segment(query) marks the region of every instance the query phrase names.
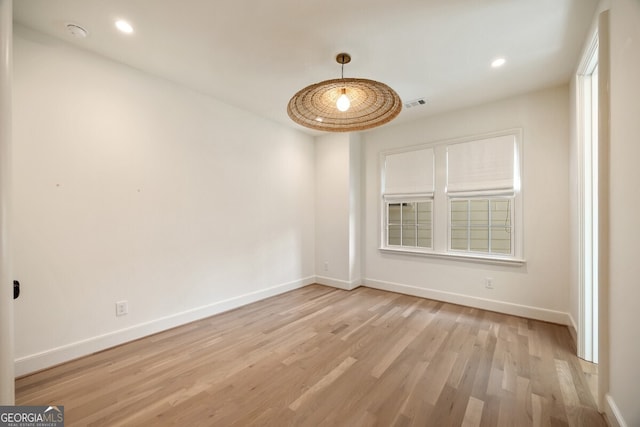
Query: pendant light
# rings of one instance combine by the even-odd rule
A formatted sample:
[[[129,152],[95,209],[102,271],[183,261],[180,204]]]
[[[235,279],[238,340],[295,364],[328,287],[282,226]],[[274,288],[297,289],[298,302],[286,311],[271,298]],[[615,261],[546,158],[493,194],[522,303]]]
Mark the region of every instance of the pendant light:
[[[342,74],[340,79],[326,80],[306,87],[296,93],[289,102],[287,111],[291,119],[302,126],[321,131],[340,132],[358,131],[372,128],[387,123],[397,117],[402,108],[401,100],[395,91],[385,84],[373,80],[356,78],[344,78],[344,65],[351,61],[351,56],[346,53],[337,54],[336,61],[342,66]]]

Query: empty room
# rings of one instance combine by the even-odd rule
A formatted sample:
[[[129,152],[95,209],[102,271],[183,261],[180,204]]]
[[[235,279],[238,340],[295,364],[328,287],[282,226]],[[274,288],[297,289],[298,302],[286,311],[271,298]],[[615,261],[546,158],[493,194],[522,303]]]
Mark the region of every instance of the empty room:
[[[55,426],[577,426],[640,426],[640,329],[636,327],[640,264],[637,254],[640,169],[640,1],[634,0],[271,1],[149,0],[0,0],[0,260],[3,288],[0,297],[0,427],[40,418]]]

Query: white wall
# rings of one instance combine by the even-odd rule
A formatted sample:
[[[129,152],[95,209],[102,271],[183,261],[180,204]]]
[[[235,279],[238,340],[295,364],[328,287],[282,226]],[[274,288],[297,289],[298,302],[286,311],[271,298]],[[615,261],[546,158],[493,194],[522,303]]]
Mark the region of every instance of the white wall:
[[[315,267],[319,283],[345,288],[349,287],[349,205],[350,195],[349,180],[350,168],[349,162],[350,156],[349,135],[345,133],[336,133],[316,137],[315,150],[316,198],[315,202],[316,230]]]
[[[360,133],[354,133],[349,135],[349,186],[350,190],[349,205],[350,209],[349,216],[349,277],[350,285],[353,289],[361,284],[363,275],[362,266],[363,261],[362,242],[362,230],[363,226],[362,207],[363,202],[362,169],[362,163],[363,151],[362,138]]]
[[[610,366],[609,403],[615,402],[621,420],[629,426],[640,426],[640,407],[638,403],[640,392],[640,330],[637,326],[640,297],[640,265],[638,253],[638,243],[640,239],[640,230],[637,213],[640,208],[640,169],[637,164],[640,157],[640,84],[638,80],[640,75],[640,2],[636,0],[613,0],[610,15],[611,87],[610,148],[609,243],[610,247],[609,260],[609,356]]]
[[[15,303],[15,322],[17,374],[20,374],[315,281],[314,273],[314,145],[313,138],[147,74],[88,53],[20,27],[15,36],[14,123],[14,275],[22,282],[23,294]],[[129,315],[115,318],[115,301],[129,300]]]
[[[361,174],[361,143],[359,134],[336,133],[316,137],[316,232],[315,265],[318,283],[346,289],[352,289],[360,285],[361,279]]]
[[[14,321],[13,296],[8,289],[14,278],[12,270],[10,236],[11,172],[12,162],[11,158],[12,134],[12,53],[13,40],[12,9],[13,4],[11,0],[0,0],[0,282],[2,286],[0,293],[0,405],[13,405],[15,401],[14,372]]]
[[[365,284],[371,286],[568,324],[569,243],[568,220],[569,88],[564,86],[428,118],[420,121],[383,127],[363,134],[366,167]],[[505,266],[418,256],[383,253],[379,251],[380,198],[379,152],[386,150],[502,130],[522,127],[524,159],[523,175],[524,229],[524,256],[527,262],[525,266]],[[493,277],[495,290],[487,290],[484,286],[484,277]]]

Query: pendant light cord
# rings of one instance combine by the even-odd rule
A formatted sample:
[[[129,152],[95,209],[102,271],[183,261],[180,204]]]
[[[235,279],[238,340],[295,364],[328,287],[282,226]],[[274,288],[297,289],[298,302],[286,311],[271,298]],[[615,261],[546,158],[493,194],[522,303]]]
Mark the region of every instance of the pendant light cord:
[[[350,63],[351,59],[350,55],[346,53],[341,53],[337,55],[336,60],[338,62],[341,64],[341,79],[344,80],[344,67],[345,63]]]

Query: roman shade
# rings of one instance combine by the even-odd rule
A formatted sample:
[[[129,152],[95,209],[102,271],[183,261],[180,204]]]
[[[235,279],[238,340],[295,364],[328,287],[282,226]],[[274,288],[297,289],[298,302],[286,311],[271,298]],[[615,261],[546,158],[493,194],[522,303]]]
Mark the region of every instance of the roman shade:
[[[423,149],[391,154],[386,155],[384,159],[384,182],[383,195],[387,198],[413,196],[425,196],[432,197],[434,190],[434,152],[432,148]]]
[[[505,135],[491,138],[452,144],[447,147],[447,185],[446,190],[448,194],[476,194],[480,193],[503,194],[515,193],[518,182],[518,166],[515,135]]]

